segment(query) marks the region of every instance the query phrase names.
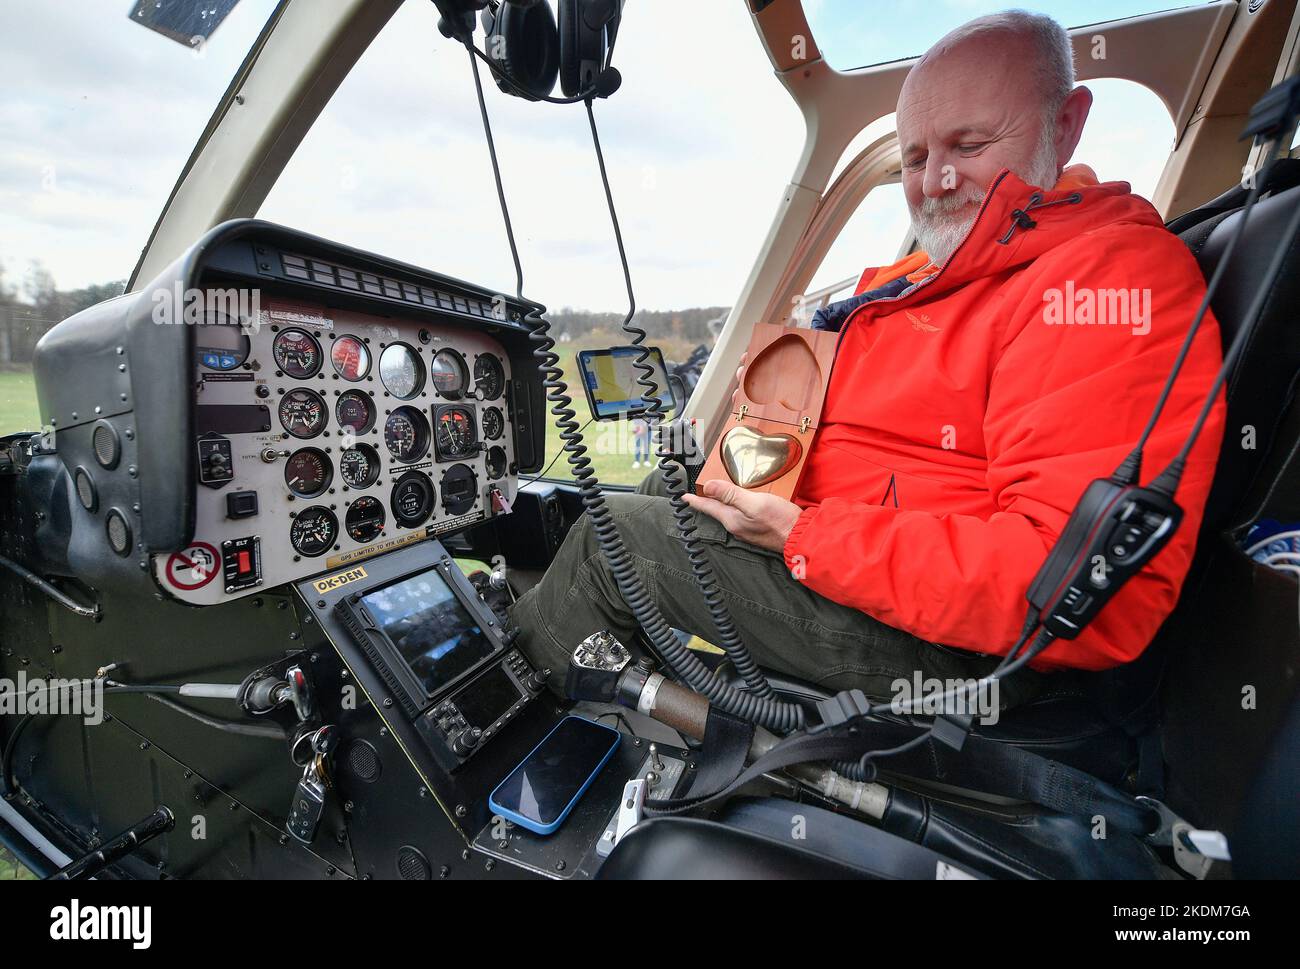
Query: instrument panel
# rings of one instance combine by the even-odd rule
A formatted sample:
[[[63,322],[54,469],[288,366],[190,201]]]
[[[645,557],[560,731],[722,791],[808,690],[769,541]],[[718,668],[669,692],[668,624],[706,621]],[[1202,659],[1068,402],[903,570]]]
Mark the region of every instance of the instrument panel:
[[[510,399],[510,358],[502,344],[490,334],[469,327],[384,316],[307,301],[263,297],[256,314],[237,319],[219,312],[206,314],[195,338],[195,433],[196,489],[194,538],[186,550],[153,556],[154,578],[171,595],[198,606],[214,604],[331,569],[345,568],[384,551],[461,529],[508,511],[515,496],[517,467]]]

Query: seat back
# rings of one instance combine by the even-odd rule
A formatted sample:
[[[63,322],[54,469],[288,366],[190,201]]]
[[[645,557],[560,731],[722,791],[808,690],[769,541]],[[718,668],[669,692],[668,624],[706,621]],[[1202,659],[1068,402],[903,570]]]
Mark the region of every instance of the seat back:
[[[1217,530],[1250,524],[1239,518],[1250,511],[1239,506],[1271,453],[1283,415],[1294,399],[1300,367],[1300,240],[1292,239],[1282,273],[1273,286],[1252,335],[1230,375],[1226,388],[1227,420],[1224,443],[1204,518],[1205,528]],[[1284,158],[1270,181],[1271,194],[1261,199],[1250,214],[1246,233],[1238,244],[1211,302],[1220,326],[1225,352],[1244,323],[1300,198],[1300,187],[1282,188],[1300,178],[1300,162]],[[1171,224],[1192,250],[1207,279],[1214,273],[1242,220],[1240,207],[1226,209],[1224,197]],[[1187,220],[1200,214],[1206,217],[1189,225]]]

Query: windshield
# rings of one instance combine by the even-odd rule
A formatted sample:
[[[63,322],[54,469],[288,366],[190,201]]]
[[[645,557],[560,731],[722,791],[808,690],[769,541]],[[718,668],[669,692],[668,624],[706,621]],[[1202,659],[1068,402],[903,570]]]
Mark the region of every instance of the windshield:
[[[29,369],[33,344],[54,323],[121,290],[186,161],[232,77],[275,8],[277,0],[216,0],[138,3],[133,0],[60,0],[56,4],[0,0],[0,62],[5,65],[5,83],[0,88],[0,351],[0,434],[39,427]],[[173,30],[160,14],[181,14]],[[157,21],[154,30],[141,25],[143,19]]]

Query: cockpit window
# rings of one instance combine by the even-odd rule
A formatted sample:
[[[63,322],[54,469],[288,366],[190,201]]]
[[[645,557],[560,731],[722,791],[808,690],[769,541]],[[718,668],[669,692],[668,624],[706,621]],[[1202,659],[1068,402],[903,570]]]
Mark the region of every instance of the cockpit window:
[[[888,16],[881,16],[879,5],[853,0],[802,0],[814,40],[829,65],[843,71],[916,56],[926,50],[945,33],[977,17],[1015,7],[1046,14],[1068,27],[1131,17],[1169,9],[1199,5],[1204,0],[1055,0],[1051,3],[1014,3],[1004,0],[912,0],[889,6]]]
[[[627,5],[614,59],[625,80],[620,91],[594,107],[644,325],[670,366],[694,360],[683,382],[692,387],[727,310],[740,293],[802,149],[805,134],[799,112],[775,77],[744,4],[656,0]],[[296,151],[258,213],[260,217],[513,294],[515,280],[482,131],[468,54],[439,35],[432,3],[405,3],[361,57]],[[525,274],[525,295],[548,305],[562,368],[570,368],[577,350],[626,343],[620,327],[628,301],[583,106],[530,103],[501,94],[484,69],[483,82]],[[626,421],[589,427],[588,442],[603,484],[634,484],[647,472],[642,435]],[[688,12],[695,37],[730,38],[724,43],[701,43],[689,71],[674,64],[683,55],[681,25]],[[549,474],[567,478],[569,466],[561,459]],[[547,455],[558,455],[558,435],[552,430]],[[580,418],[588,417],[581,390],[577,391]]]
[[[127,0],[61,0],[57,3],[5,3],[0,45],[6,80],[0,87],[0,345],[0,435],[40,428],[30,372],[31,350],[43,333],[66,316],[120,292],[195,144],[236,71],[276,7],[278,0],[174,0],[165,4]]]

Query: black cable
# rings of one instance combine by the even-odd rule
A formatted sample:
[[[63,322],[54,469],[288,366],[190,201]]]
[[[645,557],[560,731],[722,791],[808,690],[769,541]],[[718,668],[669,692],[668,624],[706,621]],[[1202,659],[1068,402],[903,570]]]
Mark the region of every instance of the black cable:
[[[599,715],[594,718],[595,722],[598,722],[604,718],[609,717],[615,718],[618,723],[622,724],[630,735],[635,738],[639,736],[626,717],[622,712],[614,711],[610,711]]]
[[[784,733],[803,725],[803,710],[798,705],[739,691],[719,680],[673,633],[637,573],[606,504],[605,497],[593,471],[556,354],[544,305],[526,298],[523,293],[523,274],[508,208],[477,61],[471,44],[467,44],[483,126],[511,253],[516,270],[516,298],[532,307],[525,317],[543,384],[583,506],[590,520],[595,538],[610,568],[620,593],[663,660],[691,687],[725,712]]]
[[[659,472],[665,484],[679,536],[691,569],[717,632],[717,644],[723,649],[750,692],[761,697],[773,697],[774,691],[742,640],[726,605],[707,554],[696,535],[698,528],[694,511],[683,500],[685,485],[680,466],[672,460],[668,442],[654,432],[664,418],[660,388],[654,379],[655,369],[650,362],[650,349],[644,345],[647,338],[646,331],[632,322],[637,309],[628,261],[595,119],[592,100],[586,100],[586,110],[628,297],[629,307],[621,328],[633,335],[632,343],[640,352],[632,364],[640,372],[636,382],[643,388],[642,400],[646,405],[650,436],[655,440]]]
[[[471,51],[473,55],[488,65],[496,78],[506,84],[519,95],[528,99],[552,104],[563,105],[574,104],[595,96],[595,87],[590,88],[572,97],[562,97],[542,96],[529,92],[520,86],[508,73],[498,66],[494,60],[478,48],[467,42],[465,46]]]
[[[1164,471],[1152,483],[1152,487],[1165,490],[1171,497],[1176,489],[1188,456],[1206,422],[1222,388],[1254,330],[1265,304],[1272,295],[1273,286],[1292,251],[1292,246],[1300,230],[1300,206],[1297,206],[1279,242],[1274,249],[1269,265],[1249,307],[1243,322],[1231,343],[1210,391],[1193,426],[1179,452]],[[1246,213],[1243,209],[1240,225],[1233,239],[1242,235],[1246,226]],[[1226,256],[1219,265],[1226,265]]]
[[[249,724],[208,716],[174,701],[160,694],[165,693],[179,693],[181,687],[166,685],[106,684],[102,688],[103,694],[142,694],[178,712],[212,728],[235,734],[266,739],[285,740],[285,733],[281,730],[256,724]],[[17,793],[17,787],[13,775],[13,757],[19,738],[36,716],[55,715],[54,711],[40,713],[28,713],[17,724],[7,740],[3,752],[0,756],[0,777],[4,785],[3,796],[7,799]],[[44,691],[67,688],[70,684],[57,686],[51,685],[44,687]],[[79,681],[77,685],[83,689],[92,685],[92,681]]]
[[[532,477],[520,481],[520,487],[533,483],[546,477],[546,476],[564,451],[560,449],[542,471]],[[580,427],[580,432],[585,431],[595,419],[594,417],[589,419]]]

